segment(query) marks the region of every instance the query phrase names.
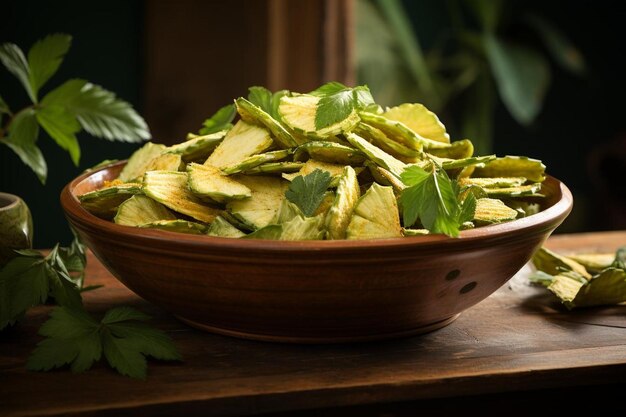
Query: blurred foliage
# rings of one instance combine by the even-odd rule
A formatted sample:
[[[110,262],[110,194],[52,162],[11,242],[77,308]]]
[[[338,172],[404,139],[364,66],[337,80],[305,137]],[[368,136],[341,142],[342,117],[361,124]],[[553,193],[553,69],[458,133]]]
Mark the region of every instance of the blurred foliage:
[[[524,10],[524,2],[496,0],[449,0],[445,2],[447,24],[436,29],[434,46],[424,50],[401,0],[357,0],[357,68],[359,84],[368,84],[377,102],[390,106],[405,102],[420,102],[439,115],[454,139],[469,138],[475,143],[478,154],[491,152],[495,108],[499,97],[513,118],[523,126],[529,126],[539,114],[551,81],[551,61],[574,74],[583,76],[587,70],[581,54],[558,28],[542,17]],[[416,19],[426,21],[430,16],[422,15]]]

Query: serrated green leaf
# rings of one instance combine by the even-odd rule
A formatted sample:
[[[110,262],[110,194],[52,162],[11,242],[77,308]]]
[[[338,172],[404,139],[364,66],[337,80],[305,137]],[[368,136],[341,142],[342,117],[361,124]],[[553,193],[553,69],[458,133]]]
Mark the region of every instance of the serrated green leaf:
[[[46,300],[48,295],[48,282],[46,274],[44,258],[26,257],[21,256],[12,259],[0,271],[0,330],[8,325],[13,323],[29,308],[34,305],[38,305]]]
[[[472,221],[475,215],[475,213],[477,202],[476,196],[470,192],[466,197],[461,206],[461,210],[460,214],[459,221],[462,224],[466,222]]]
[[[151,138],[148,128],[142,117],[137,114],[130,104],[116,97],[114,93],[108,91],[99,86],[80,79],[71,79],[46,95],[42,100],[42,107],[56,105],[64,107],[71,114],[76,117],[81,126],[89,133],[94,136],[112,140],[131,142],[138,142]]]
[[[34,95],[36,96],[40,88],[56,73],[71,45],[72,37],[66,34],[52,34],[36,42],[29,51],[28,56],[28,62],[30,70],[29,77],[29,82]]]
[[[120,373],[133,378],[146,379],[147,367],[146,359],[137,346],[136,341],[132,341],[125,339],[116,338],[109,331],[102,334],[103,344],[103,348],[104,354],[109,364]]]
[[[51,338],[39,342],[36,348],[27,361],[26,368],[32,371],[47,371],[52,369],[61,367],[72,362],[79,355],[78,347],[74,341],[70,339],[61,339]]]
[[[225,129],[229,129],[233,127],[232,123],[231,123],[237,113],[236,108],[234,104],[230,104],[221,108],[214,114],[208,119],[203,122],[203,127],[199,131],[199,135],[207,135],[218,132]]]
[[[81,127],[75,117],[64,107],[57,105],[47,105],[37,110],[36,113],[37,120],[41,126],[60,147],[69,153],[74,165],[78,166],[80,158],[80,147],[75,134],[80,131]]]
[[[39,129],[34,110],[29,109],[23,111],[16,115],[10,126],[9,135],[2,140],[0,142],[6,145],[18,155],[24,164],[31,168],[37,176],[42,184],[45,184],[47,175],[47,166],[42,153],[36,145]]]
[[[107,312],[101,322],[108,325],[125,321],[131,320],[142,321],[147,321],[151,317],[135,309],[128,307],[118,307],[112,309]]]
[[[331,182],[331,176],[329,172],[316,168],[313,172],[305,176],[300,175],[294,178],[291,182],[288,189],[285,194],[287,199],[298,206],[305,216],[312,216],[323,200],[326,191]]]
[[[79,338],[89,333],[98,328],[98,322],[92,317],[82,308],[78,308],[74,309],[66,307],[55,307],[50,314],[50,319],[45,322],[39,330],[38,335],[63,339],[74,339]]]
[[[400,203],[403,208],[403,220],[405,228],[412,226],[418,218],[424,227],[433,233],[441,233],[454,237],[458,236],[461,225],[468,215],[468,211],[474,211],[470,206],[472,201],[468,201],[468,206],[464,212],[458,201],[459,197],[459,190],[457,185],[451,181],[443,169],[433,167],[433,172],[427,172],[415,164],[406,168],[400,177],[407,186],[403,191],[400,197]]]
[[[260,86],[253,86],[249,88],[248,100],[267,113],[270,114],[272,113],[272,94],[267,88]]]
[[[56,270],[52,268],[48,268],[47,273],[49,281],[50,295],[54,297],[58,305],[70,308],[80,308],[82,305],[82,298],[79,289],[69,275],[60,270]]]
[[[37,97],[30,84],[30,72],[28,63],[21,49],[16,45],[12,43],[5,43],[0,46],[0,60],[9,72],[16,76],[23,86],[33,103],[37,103]]]
[[[160,360],[181,360],[182,358],[176,349],[170,337],[164,332],[141,323],[134,322],[112,323],[108,327],[113,335],[119,338],[124,338],[134,345],[142,354],[147,355]]]
[[[320,97],[331,95],[347,89],[348,87],[341,83],[335,81],[331,81],[323,85],[312,91],[308,94]]]
[[[319,130],[339,122],[345,119],[351,114],[354,109],[354,99],[352,90],[348,89],[349,90],[342,90],[333,94],[324,96],[319,101],[315,116],[315,127]]]
[[[495,35],[487,34],[484,39],[486,54],[496,82],[500,96],[511,114],[520,124],[527,125],[533,121],[542,107],[544,97],[550,81],[550,74],[548,65],[544,58],[537,52],[528,48],[500,40]]]

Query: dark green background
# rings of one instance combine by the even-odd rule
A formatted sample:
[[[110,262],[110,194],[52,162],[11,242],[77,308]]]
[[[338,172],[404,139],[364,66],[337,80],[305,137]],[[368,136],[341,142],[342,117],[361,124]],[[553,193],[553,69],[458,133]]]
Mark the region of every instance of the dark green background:
[[[566,2],[529,1],[524,3],[527,8],[542,14],[565,31],[585,56],[590,71],[586,79],[577,78],[555,67],[552,84],[542,113],[530,129],[522,129],[500,105],[497,113],[495,133],[495,151],[499,154],[516,154],[532,156],[544,160],[550,173],[569,185],[575,196],[575,211],[559,231],[577,231],[612,228],[616,225],[607,222],[600,209],[615,202],[607,200],[596,183],[591,181],[588,166],[589,154],[598,147],[626,133],[624,111],[626,65],[623,56],[623,37],[624,14],[617,12],[619,3],[582,1]],[[62,67],[43,89],[42,94],[69,78],[80,77],[105,87],[131,103],[141,112],[143,61],[142,55],[143,33],[143,1],[47,1],[21,0],[3,6],[0,42],[11,41],[21,46],[26,52],[33,42],[49,33],[64,32],[74,36],[73,45]],[[80,167],[74,167],[68,156],[41,131],[39,143],[49,165],[48,182],[44,187],[7,147],[0,147],[0,190],[22,196],[31,208],[35,223],[35,247],[51,247],[56,241],[69,242],[70,236],[59,202],[59,194],[63,186],[80,172],[104,159],[126,158],[138,145],[109,142],[83,134],[79,136],[82,152]],[[444,2],[437,0],[405,1],[420,37],[428,47],[443,24],[445,16]],[[0,69],[0,93],[14,111],[29,103],[17,80],[5,71]],[[614,180],[613,194],[626,197],[626,161],[616,152],[610,152],[606,168]],[[219,17],[207,16],[207,24]]]

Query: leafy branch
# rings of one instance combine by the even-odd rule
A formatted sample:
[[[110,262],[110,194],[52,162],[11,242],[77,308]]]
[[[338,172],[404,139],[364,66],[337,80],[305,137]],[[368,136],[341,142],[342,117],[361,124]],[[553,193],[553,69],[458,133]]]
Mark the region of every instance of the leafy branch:
[[[0,142],[15,152],[24,163],[32,169],[43,185],[47,177],[47,163],[37,144],[40,127],[61,147],[68,152],[74,164],[78,165],[81,153],[76,135],[83,129],[91,135],[104,139],[131,142],[139,142],[150,138],[149,130],[143,118],[134,110],[130,104],[116,97],[114,93],[81,79],[70,79],[51,91],[39,101],[39,91],[59,68],[71,45],[71,36],[64,34],[53,34],[35,43],[30,49],[27,58],[17,45],[10,43],[0,44],[0,61],[8,71],[16,77],[24,88],[32,104],[14,113],[0,96]],[[3,115],[9,116],[3,125]]]
[[[48,370],[69,364],[73,372],[82,372],[87,370],[104,355],[110,365],[121,374],[136,378],[145,378],[147,365],[145,355],[164,360],[181,360],[180,356],[170,338],[166,334],[143,323],[149,316],[128,307],[119,307],[109,310],[99,323],[83,307],[81,293],[98,287],[83,287],[84,270],[86,263],[84,247],[76,238],[69,247],[61,247],[57,244],[46,256],[36,250],[25,250],[15,251],[19,254],[0,270],[0,331],[22,319],[29,308],[45,303],[51,297],[59,306],[51,312],[51,318],[42,325],[38,334],[48,337],[40,342],[27,362],[27,368],[31,370]]]

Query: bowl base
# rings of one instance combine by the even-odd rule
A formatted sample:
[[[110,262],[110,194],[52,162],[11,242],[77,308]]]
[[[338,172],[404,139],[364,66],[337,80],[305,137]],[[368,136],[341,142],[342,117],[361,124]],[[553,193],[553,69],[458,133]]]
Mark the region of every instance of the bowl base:
[[[249,332],[208,325],[201,323],[176,315],[176,318],[192,327],[205,331],[222,335],[251,340],[270,342],[300,344],[327,344],[346,343],[374,341],[407,337],[431,332],[446,326],[458,318],[460,313],[448,318],[411,329],[399,332],[351,336],[288,336]]]

